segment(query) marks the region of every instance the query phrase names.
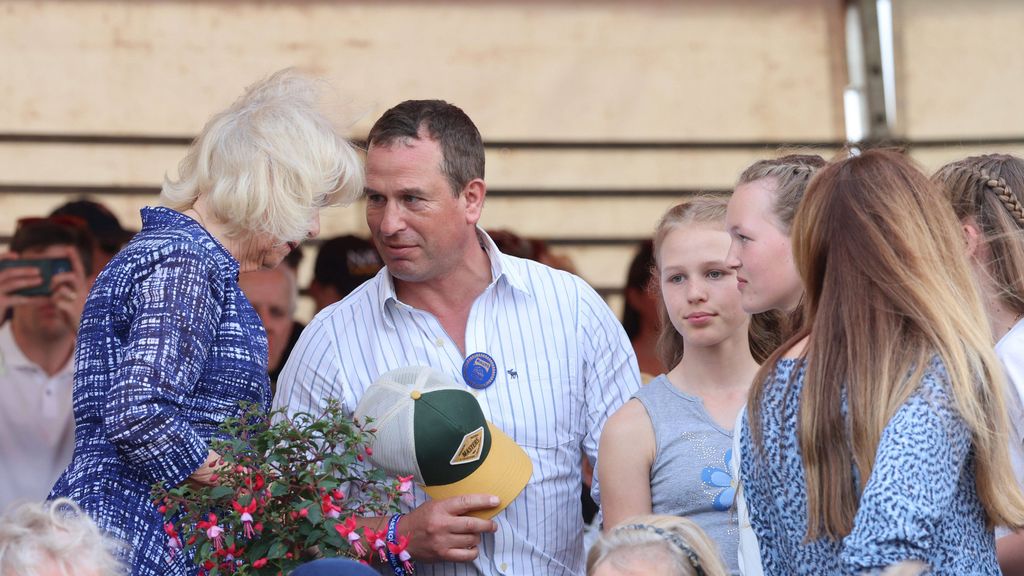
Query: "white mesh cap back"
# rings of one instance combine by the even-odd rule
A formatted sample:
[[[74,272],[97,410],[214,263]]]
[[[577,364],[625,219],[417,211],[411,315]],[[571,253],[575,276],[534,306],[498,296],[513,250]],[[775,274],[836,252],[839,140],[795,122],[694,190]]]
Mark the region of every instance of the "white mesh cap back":
[[[441,389],[464,389],[434,367],[412,366],[392,370],[382,375],[368,387],[353,415],[362,422],[369,418],[374,419],[368,428],[377,430],[371,442],[372,454],[369,458],[374,465],[389,474],[397,476],[412,475],[418,484],[425,484],[416,457],[413,422],[414,410],[413,392],[424,392]]]

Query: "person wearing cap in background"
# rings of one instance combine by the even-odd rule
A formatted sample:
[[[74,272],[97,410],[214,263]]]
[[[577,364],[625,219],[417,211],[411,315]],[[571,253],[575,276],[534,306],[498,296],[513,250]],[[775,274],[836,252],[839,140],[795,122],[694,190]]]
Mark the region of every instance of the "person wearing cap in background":
[[[83,220],[95,240],[92,259],[93,263],[91,271],[88,271],[90,281],[90,285],[97,275],[113,257],[132,237],[135,233],[122,227],[118,219],[107,207],[100,203],[87,198],[81,198],[64,204],[52,211],[51,216],[73,216]]]
[[[503,505],[499,497],[486,492],[432,500],[418,487],[395,532],[410,539],[408,550],[421,574],[513,574],[576,575],[584,573],[580,495],[582,454],[595,461],[603,422],[641,385],[635,356],[618,320],[597,293],[580,278],[544,265],[502,254],[478,224],[485,199],[484,150],[479,131],[462,110],[443,101],[406,101],[384,113],[368,134],[366,204],[367,223],[386,267],[339,303],[317,315],[302,334],[281,375],[275,405],[290,412],[319,412],[330,399],[339,399],[347,410],[354,410],[370,384],[392,369],[425,364],[462,383],[476,396],[483,414],[527,453],[534,471],[522,494],[489,521],[470,514]],[[390,518],[363,518],[360,522],[376,531],[388,528]]]
[[[314,299],[317,312],[342,299],[361,284],[374,276],[382,267],[383,263],[374,245],[368,240],[352,235],[343,235],[326,240],[320,245],[315,263],[313,277],[308,288],[308,294]]]
[[[0,271],[0,425],[0,515],[17,501],[44,501],[50,487],[71,460],[74,444],[75,423],[72,409],[73,353],[88,288],[87,271],[91,268],[93,237],[78,218],[57,216],[48,218],[26,218],[18,221],[8,254],[0,255],[4,266]],[[9,266],[28,259],[40,266]]]

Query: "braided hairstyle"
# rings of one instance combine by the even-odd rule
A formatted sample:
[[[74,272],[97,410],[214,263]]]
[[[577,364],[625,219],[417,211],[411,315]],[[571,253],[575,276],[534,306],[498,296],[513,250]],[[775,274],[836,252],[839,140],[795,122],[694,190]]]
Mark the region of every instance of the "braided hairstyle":
[[[759,160],[744,170],[738,179],[737,186],[766,179],[774,182],[774,198],[770,209],[777,220],[779,230],[789,235],[795,212],[812,178],[827,163],[821,156],[813,154],[790,154],[776,158]],[[754,352],[759,363],[784,341],[803,325],[803,305],[798,305],[795,310],[788,314],[778,311],[769,311],[755,316],[755,320],[752,324],[752,331],[756,332],[756,337],[752,340],[763,344],[762,349]]]
[[[597,572],[599,566],[606,565],[615,573],[638,573],[656,568],[658,574],[664,576],[726,576],[728,571],[721,559],[715,542],[694,522],[687,518],[664,515],[642,515],[630,518],[624,523],[601,535],[588,552],[586,567],[588,576]]]
[[[1020,194],[1024,193],[1024,159],[1003,153],[970,157],[947,164],[938,170],[932,179],[941,186],[961,222],[972,218],[988,248],[989,258],[984,267],[999,296],[1009,309],[1018,314],[1024,313],[1024,209]]]
[[[821,156],[810,154],[790,154],[778,158],[759,160],[743,171],[736,185],[744,184],[770,178],[775,182],[775,199],[772,205],[772,210],[781,226],[781,230],[788,235],[796,209],[812,176],[827,163]]]

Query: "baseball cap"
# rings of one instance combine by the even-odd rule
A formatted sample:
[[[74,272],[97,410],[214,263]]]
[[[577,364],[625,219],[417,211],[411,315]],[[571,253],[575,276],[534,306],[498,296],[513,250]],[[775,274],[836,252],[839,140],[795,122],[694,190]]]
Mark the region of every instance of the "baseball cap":
[[[355,412],[355,417],[361,421],[371,417],[376,432],[371,444],[370,462],[390,474],[401,476],[411,475],[431,498],[442,499],[473,493],[493,494],[501,500],[498,507],[471,512],[473,516],[488,519],[499,513],[515,499],[527,484],[532,474],[532,463],[525,451],[501,430],[486,420],[474,394],[434,368],[415,366],[393,370],[382,375],[367,389]]]
[[[335,287],[341,297],[345,296],[367,280],[373,277],[382,267],[383,263],[372,242],[354,235],[345,235],[326,240],[320,245],[314,267],[314,279],[321,284]]]

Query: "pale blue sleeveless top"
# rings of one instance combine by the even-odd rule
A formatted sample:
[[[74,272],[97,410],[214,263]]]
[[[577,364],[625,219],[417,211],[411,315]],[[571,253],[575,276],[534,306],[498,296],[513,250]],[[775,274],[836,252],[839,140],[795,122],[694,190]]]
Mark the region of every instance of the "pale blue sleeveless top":
[[[665,375],[660,375],[644,386],[634,395],[644,406],[651,421],[655,436],[656,454],[651,470],[652,509],[654,513],[687,517],[697,523],[716,544],[731,574],[738,575],[738,522],[735,505],[736,483],[731,476],[732,432],[718,426],[707,412],[701,399],[684,393],[671,384]]]

